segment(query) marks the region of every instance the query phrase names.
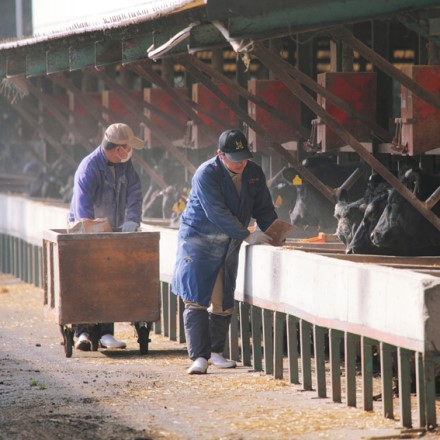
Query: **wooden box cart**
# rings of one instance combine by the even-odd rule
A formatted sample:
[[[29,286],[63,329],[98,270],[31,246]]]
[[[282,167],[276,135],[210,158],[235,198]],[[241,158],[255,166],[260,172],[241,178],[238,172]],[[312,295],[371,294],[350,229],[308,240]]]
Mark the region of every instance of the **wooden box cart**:
[[[141,355],[148,352],[149,335],[152,323],[160,319],[159,268],[159,232],[144,232],[122,233],[117,232],[99,233],[69,233],[65,230],[45,230],[43,234],[43,271],[44,305],[57,321],[64,338],[66,357],[71,357],[73,344],[74,324],[89,324],[91,328],[92,350],[98,350],[99,337],[93,329],[95,324],[113,322],[132,322],[137,330]]]

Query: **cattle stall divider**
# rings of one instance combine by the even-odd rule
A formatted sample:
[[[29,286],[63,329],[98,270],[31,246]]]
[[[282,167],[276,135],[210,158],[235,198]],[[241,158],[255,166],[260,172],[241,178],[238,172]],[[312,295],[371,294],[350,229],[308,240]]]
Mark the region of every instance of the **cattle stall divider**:
[[[440,324],[436,318],[440,309],[440,280],[431,274],[361,262],[355,262],[288,247],[254,246],[242,245],[236,293],[236,306],[231,322],[226,354],[244,365],[274,377],[316,392],[318,398],[330,397],[334,402],[371,411],[379,408],[385,418],[395,418],[396,412],[402,427],[435,428],[436,421],[435,369],[439,360]],[[66,227],[68,209],[66,205],[33,200],[20,196],[0,194],[0,270],[42,288],[42,230]],[[181,299],[174,295],[170,286],[177,244],[177,231],[143,224],[141,229],[160,231],[160,281],[161,319],[154,326],[154,332],[181,343],[185,341],[182,316],[183,308]],[[380,357],[381,404],[375,400],[373,389],[374,357]],[[393,393],[395,370],[398,374],[398,397]],[[411,378],[415,378],[415,390],[411,389]]]

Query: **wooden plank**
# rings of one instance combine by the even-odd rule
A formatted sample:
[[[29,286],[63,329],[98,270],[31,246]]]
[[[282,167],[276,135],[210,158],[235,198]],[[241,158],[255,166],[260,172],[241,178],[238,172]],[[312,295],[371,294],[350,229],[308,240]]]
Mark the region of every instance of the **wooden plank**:
[[[26,76],[29,77],[37,76],[46,75],[47,71],[47,57],[45,51],[34,50],[26,55]]]
[[[181,297],[179,296],[178,295],[177,314],[178,319],[177,322],[178,327],[177,336],[177,342],[181,343],[185,343],[186,341],[185,333],[184,328],[183,316],[184,308],[185,308],[184,303]]]
[[[416,384],[417,413],[418,417],[418,426],[423,429],[426,425],[426,402],[424,373],[423,360],[423,354],[419,352],[416,352],[415,357]]]
[[[122,41],[119,39],[106,39],[101,41],[97,41],[95,44],[96,55],[95,64],[97,66],[104,66],[108,65],[122,62]]]
[[[47,51],[46,66],[46,70],[47,74],[49,74],[69,70],[70,68],[69,50],[63,46],[56,46],[56,48],[53,48]]]
[[[239,305],[238,301],[235,301],[234,311],[231,317],[231,322],[229,332],[229,357],[234,360],[240,361],[239,344],[239,331],[238,314],[237,310],[239,310]]]
[[[172,293],[170,284],[167,284],[167,288],[169,301],[169,311],[168,316],[169,328],[169,332],[168,332],[170,340],[175,341],[177,340],[177,296]]]
[[[161,289],[160,293],[161,295],[161,306],[162,304],[161,311],[161,320],[162,324],[161,326],[163,334],[163,336],[168,337],[169,335],[169,302],[168,287],[168,283],[162,282],[160,283]]]

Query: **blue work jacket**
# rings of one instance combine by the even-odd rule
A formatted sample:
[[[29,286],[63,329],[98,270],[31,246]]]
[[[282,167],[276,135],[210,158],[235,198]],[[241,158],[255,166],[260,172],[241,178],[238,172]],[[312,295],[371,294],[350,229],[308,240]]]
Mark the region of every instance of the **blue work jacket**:
[[[196,172],[192,180],[192,187],[188,202],[182,215],[178,236],[178,247],[175,268],[172,281],[172,291],[184,300],[198,303],[204,306],[209,306],[215,282],[220,268],[224,264],[224,297],[223,306],[224,310],[233,307],[240,246],[243,240],[249,235],[248,226],[251,218],[255,218],[260,229],[265,231],[277,217],[262,169],[250,160],[243,171],[241,193],[238,194],[230,175],[219,158],[215,157],[202,164]]]
[[[113,165],[114,175],[100,146],[82,160],[74,176],[74,187],[69,216],[69,221],[74,221],[83,218],[91,219],[107,217],[113,228],[118,228],[126,221],[133,221],[140,224],[142,200],[141,185],[139,177],[130,159],[127,163],[118,163]]]

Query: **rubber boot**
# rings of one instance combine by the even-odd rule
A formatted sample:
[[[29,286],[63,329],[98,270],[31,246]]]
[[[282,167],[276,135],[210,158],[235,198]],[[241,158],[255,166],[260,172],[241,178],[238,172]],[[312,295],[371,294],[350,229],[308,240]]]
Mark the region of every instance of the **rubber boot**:
[[[195,360],[201,357],[207,360],[210,358],[211,348],[209,333],[209,315],[207,310],[185,309],[183,314],[185,334],[189,359]]]

